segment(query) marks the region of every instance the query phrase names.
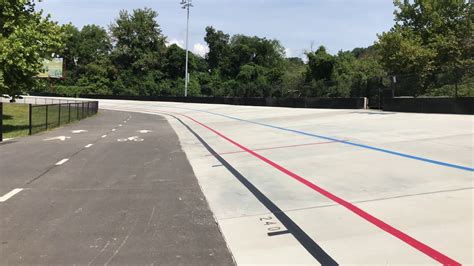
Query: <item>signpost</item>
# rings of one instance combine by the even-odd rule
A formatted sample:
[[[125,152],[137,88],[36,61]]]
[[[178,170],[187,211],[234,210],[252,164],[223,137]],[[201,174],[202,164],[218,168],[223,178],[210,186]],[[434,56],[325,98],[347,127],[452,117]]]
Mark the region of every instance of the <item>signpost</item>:
[[[63,78],[63,58],[54,58],[50,60],[45,60],[43,64],[43,68],[41,72],[36,76],[39,78],[46,78],[59,79]]]
[[[63,74],[64,70],[63,58],[52,58],[51,60],[45,59],[43,63],[43,67],[41,71],[36,77],[41,78],[45,78],[50,80],[50,91],[54,93],[54,87],[53,80],[56,79],[62,79],[64,78]]]

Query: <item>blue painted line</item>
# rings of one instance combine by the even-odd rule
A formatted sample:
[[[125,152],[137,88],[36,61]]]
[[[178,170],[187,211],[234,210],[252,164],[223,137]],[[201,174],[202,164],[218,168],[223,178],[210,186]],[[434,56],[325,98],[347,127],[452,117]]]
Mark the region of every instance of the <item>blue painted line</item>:
[[[299,134],[318,138],[332,141],[349,145],[367,149],[385,153],[406,158],[412,159],[446,167],[472,172],[474,172],[474,168],[466,166],[458,165],[444,162],[422,157],[407,154],[390,150],[352,142],[338,139],[321,135],[314,134],[302,131],[272,125],[239,118],[222,114],[207,111],[188,108],[180,107],[171,107],[173,108],[182,109],[201,112],[219,116],[235,120],[259,125],[267,127],[295,133]],[[171,106],[162,106],[168,108]]]

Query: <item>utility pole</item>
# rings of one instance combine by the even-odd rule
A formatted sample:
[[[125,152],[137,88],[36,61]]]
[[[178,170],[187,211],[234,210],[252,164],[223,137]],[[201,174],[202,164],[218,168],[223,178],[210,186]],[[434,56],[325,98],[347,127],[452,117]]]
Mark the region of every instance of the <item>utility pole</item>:
[[[192,0],[182,0],[180,4],[182,5],[182,8],[187,10],[187,18],[186,37],[186,54],[185,73],[185,97],[187,97],[188,86],[189,80],[188,66],[189,56],[188,41],[189,43],[189,21],[190,11],[190,7],[193,7],[192,2]]]

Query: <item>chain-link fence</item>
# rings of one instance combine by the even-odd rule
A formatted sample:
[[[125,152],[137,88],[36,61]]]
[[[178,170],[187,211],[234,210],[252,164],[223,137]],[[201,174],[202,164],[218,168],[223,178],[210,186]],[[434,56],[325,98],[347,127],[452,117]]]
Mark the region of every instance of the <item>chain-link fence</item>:
[[[98,110],[98,101],[94,102],[83,102],[69,103],[55,104],[37,105],[29,104],[29,135],[56,127],[97,114]]]

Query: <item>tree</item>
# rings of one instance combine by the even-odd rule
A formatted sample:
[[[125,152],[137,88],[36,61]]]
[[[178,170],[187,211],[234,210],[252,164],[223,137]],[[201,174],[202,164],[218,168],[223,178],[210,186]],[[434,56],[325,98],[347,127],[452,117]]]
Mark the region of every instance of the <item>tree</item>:
[[[1,29],[0,42],[0,91],[14,96],[22,91],[30,90],[34,86],[35,82],[34,76],[39,72],[42,66],[43,60],[51,57],[53,53],[60,54],[63,44],[63,33],[60,27],[55,22],[51,21],[49,15],[44,17],[42,11],[35,11],[35,5],[34,0],[3,0],[0,6],[0,25]]]
[[[167,77],[174,80],[178,78],[184,77],[185,73],[185,65],[186,51],[175,44],[171,44],[167,49],[164,56],[163,70]],[[202,65],[206,63],[202,59],[190,52],[189,53],[189,65],[188,65],[190,73],[198,71],[200,67],[205,69],[206,67]]]
[[[474,67],[472,34],[473,26],[473,7],[471,1],[459,0],[422,0],[406,1],[394,0],[396,9],[394,13],[396,24],[389,32],[379,35],[379,46],[382,56],[381,61],[388,72],[393,75],[408,74],[415,76],[418,84],[416,94],[424,93],[428,88],[436,82],[434,75],[440,72],[448,72],[456,82]]]
[[[208,66],[211,71],[218,69],[227,58],[229,55],[229,46],[230,36],[220,31],[215,30],[214,28],[209,26],[210,27],[206,27],[206,35],[204,39],[209,47],[209,51],[206,56],[206,61],[208,62]]]
[[[93,25],[85,25],[82,29],[79,34],[79,39],[77,43],[77,53],[78,57],[77,60],[78,64],[82,65],[86,65],[93,62],[99,58],[102,58],[108,55],[111,51],[112,47],[111,40],[107,33],[105,29],[99,26],[91,24]]]
[[[125,10],[120,11],[119,15],[113,24],[109,27],[113,41],[115,45],[111,54],[112,61],[119,73],[116,82],[117,86],[114,91],[114,94],[146,95],[155,95],[160,92],[159,82],[164,78],[162,71],[164,55],[166,50],[165,42],[166,38],[162,33],[160,26],[156,20],[158,13],[149,8],[133,10],[132,14]]]
[[[125,10],[120,11],[119,16],[110,27],[112,39],[115,44],[113,55],[115,63],[120,68],[131,69],[136,75],[154,69],[159,69],[162,56],[166,49],[165,44],[166,39],[163,35],[160,27],[156,20],[158,13],[150,8],[135,9],[131,15]]]
[[[390,32],[382,34],[379,38],[379,45],[381,48],[381,62],[388,71],[391,76],[400,76],[410,78],[410,81],[413,93],[417,95],[421,94],[426,88],[428,75],[435,70],[435,60],[437,53],[434,49],[424,45],[420,37],[414,31],[407,29],[397,29]]]
[[[310,81],[312,79],[317,81],[320,80],[330,81],[334,65],[334,57],[327,52],[325,46],[321,46],[314,52],[310,52],[306,54],[308,59],[308,69],[307,76]]]
[[[64,33],[64,48],[62,54],[61,52],[61,57],[63,57],[66,70],[66,77],[71,80],[74,80],[70,76],[76,71],[78,58],[79,48],[79,44],[81,40],[80,31],[74,26],[70,23],[61,26]]]
[[[269,40],[265,38],[260,38],[255,36],[235,35],[231,37],[221,31],[218,31],[211,27],[207,27],[205,39],[208,45],[210,50],[206,57],[212,77],[211,79],[213,83],[218,75],[223,82],[216,82],[216,93],[226,96],[267,97],[274,94],[281,95],[285,63],[284,62],[284,49],[277,40]]]
[[[304,92],[302,91],[304,84],[305,73],[306,69],[306,65],[301,58],[297,57],[293,57],[291,58],[286,58],[285,63],[285,68],[284,66],[285,72],[283,78],[282,90],[281,94],[276,96],[287,97],[297,97],[301,96]]]

